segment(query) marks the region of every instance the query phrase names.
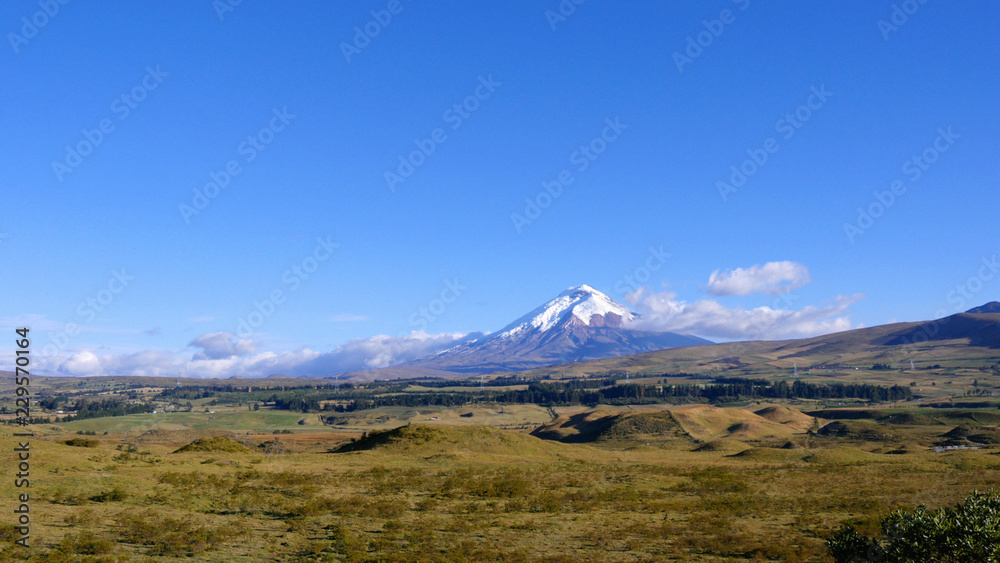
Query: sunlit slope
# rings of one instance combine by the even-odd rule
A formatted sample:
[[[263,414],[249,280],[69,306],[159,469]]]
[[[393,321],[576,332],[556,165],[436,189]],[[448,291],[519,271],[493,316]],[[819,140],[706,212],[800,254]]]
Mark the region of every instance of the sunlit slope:
[[[571,443],[632,442],[642,443],[663,442],[682,442],[690,444],[724,439],[756,441],[780,438],[785,439],[804,434],[818,425],[818,419],[787,407],[766,407],[755,412],[738,408],[723,408],[707,405],[691,405],[649,412],[620,412],[598,409],[559,417],[533,431],[532,435],[549,440]]]
[[[805,370],[840,370],[869,367],[878,362],[905,369],[913,359],[915,367],[969,363],[985,366],[1000,362],[1000,314],[958,314],[937,321],[893,324],[859,329],[811,338],[793,340],[740,342],[670,349],[621,357],[562,365],[522,372],[527,377],[569,378],[604,374],[615,371],[627,371],[635,375],[658,375],[676,373],[703,374],[764,374],[794,369]]]

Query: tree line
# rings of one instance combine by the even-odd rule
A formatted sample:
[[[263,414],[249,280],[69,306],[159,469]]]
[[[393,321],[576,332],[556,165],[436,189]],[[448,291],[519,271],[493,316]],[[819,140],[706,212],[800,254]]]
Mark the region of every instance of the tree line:
[[[639,384],[613,384],[598,388],[583,386],[577,381],[559,382],[533,382],[524,390],[487,390],[477,393],[464,392],[458,393],[439,392],[370,394],[354,393],[352,397],[334,396],[320,393],[283,398],[276,396],[273,404],[276,409],[304,412],[326,411],[350,412],[388,406],[419,407],[435,406],[448,407],[460,406],[473,402],[486,402],[506,404],[536,404],[546,406],[586,405],[591,407],[601,404],[640,404],[701,402],[722,403],[762,399],[855,399],[873,402],[904,401],[914,397],[909,387],[894,385],[890,387],[868,384],[818,384],[796,381],[791,384],[785,381],[769,382],[765,380],[745,379],[720,379],[709,385],[683,384],[649,385]]]
[[[80,398],[75,405],[76,413],[61,420],[65,422],[95,418],[127,415],[152,412],[156,408],[151,404],[127,404],[124,400],[115,398],[88,399]]]

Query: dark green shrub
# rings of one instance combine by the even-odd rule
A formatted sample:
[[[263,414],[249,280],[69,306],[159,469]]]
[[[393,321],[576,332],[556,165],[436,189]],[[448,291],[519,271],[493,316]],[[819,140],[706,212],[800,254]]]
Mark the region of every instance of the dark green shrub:
[[[882,537],[878,538],[867,537],[857,532],[853,527],[845,526],[828,539],[827,546],[832,557],[839,563],[876,561],[887,563],[912,563],[929,561],[944,562],[1000,562],[1000,493],[991,490],[986,493],[975,492],[954,508],[928,510],[923,505],[911,510],[898,510],[881,520]]]
[[[116,544],[109,540],[81,534],[77,536],[69,535],[63,538],[59,543],[57,547],[58,551],[69,554],[82,555],[107,555],[113,553],[116,549]]]
[[[96,440],[92,440],[83,438],[74,438],[61,442],[64,444],[70,446],[78,447],[95,448],[99,446],[100,442]]]
[[[147,546],[149,555],[162,556],[191,556],[198,553],[218,549],[222,543],[240,534],[240,526],[225,526],[213,527],[168,517],[160,518],[152,517],[148,519],[133,513],[123,513],[116,518],[115,523],[121,539],[126,542]]]
[[[117,486],[109,491],[105,491],[91,497],[90,500],[97,502],[121,502],[127,498],[128,494]]]

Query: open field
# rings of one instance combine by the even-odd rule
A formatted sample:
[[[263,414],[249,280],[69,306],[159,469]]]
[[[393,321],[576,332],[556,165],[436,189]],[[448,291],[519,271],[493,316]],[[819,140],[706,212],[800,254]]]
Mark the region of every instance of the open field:
[[[141,432],[156,428],[179,430],[239,429],[245,431],[264,431],[301,428],[297,421],[303,420],[308,424],[320,425],[316,415],[312,415],[283,411],[265,411],[249,412],[245,409],[241,410],[231,409],[227,411],[220,410],[211,414],[196,412],[185,412],[129,415],[118,417],[89,419],[64,423],[60,425],[71,431],[105,431],[121,433]]]
[[[779,404],[760,403],[744,408],[659,405],[543,408],[533,405],[483,405],[433,410],[392,407],[358,412],[358,423],[344,427],[297,424],[305,414],[271,410],[142,414],[36,426],[31,453],[31,551],[36,561],[92,560],[285,561],[648,561],[827,560],[824,539],[847,519],[869,534],[889,509],[923,503],[933,507],[955,504],[973,490],[996,486],[1000,472],[1000,412],[992,409],[829,409],[820,416]],[[507,418],[547,423],[550,433],[501,429]],[[207,450],[173,453],[198,438],[213,438]],[[27,552],[4,545],[3,558],[23,559]],[[0,487],[5,499],[19,493],[8,479]],[[934,452],[940,443],[975,448]],[[13,448],[14,440],[5,428],[2,447]],[[351,453],[329,453],[346,443]],[[78,437],[83,448],[62,443]]]
[[[734,357],[703,357],[709,346],[618,359],[630,367],[588,362],[590,373],[529,373],[530,380],[496,374],[482,381],[333,382],[318,380],[265,380],[181,381],[151,378],[32,379],[35,417],[31,454],[31,551],[11,551],[7,540],[0,558],[62,561],[156,561],[658,561],[829,560],[824,540],[846,520],[870,535],[889,510],[923,503],[936,507],[955,504],[974,490],[996,486],[1000,472],[1000,381],[991,358],[962,360],[953,349],[945,363],[885,368],[873,356],[821,359],[810,346],[749,343],[720,346]],[[16,446],[10,426],[4,426],[3,448]],[[10,500],[19,492],[9,479],[0,486]],[[17,537],[7,522],[0,522],[5,539]],[[667,371],[669,359],[683,358],[676,371]],[[826,355],[831,342],[814,343]]]

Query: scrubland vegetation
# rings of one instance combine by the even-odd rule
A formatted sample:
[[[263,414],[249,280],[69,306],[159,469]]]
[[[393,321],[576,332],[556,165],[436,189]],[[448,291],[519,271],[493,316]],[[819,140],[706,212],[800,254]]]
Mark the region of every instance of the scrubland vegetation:
[[[296,381],[162,381],[150,379],[39,380],[31,453],[31,549],[15,549],[12,518],[0,522],[0,560],[63,561],[524,561],[834,561],[855,548],[891,552],[893,537],[884,526],[896,514],[942,515],[975,492],[995,488],[1000,471],[1000,404],[988,396],[999,387],[989,365],[925,365],[913,370],[887,370],[882,359],[861,370],[834,365],[791,379],[783,366],[763,368],[744,355],[716,374],[717,361],[697,359],[679,366],[680,371],[608,372],[582,379],[500,377],[482,382],[435,380],[346,384]],[[0,496],[11,500],[22,490],[0,481]],[[1,426],[5,447],[14,447],[13,426]]]
[[[683,406],[612,407],[594,410],[566,407],[535,434],[476,425],[489,420],[482,410],[437,411],[444,421],[340,434],[318,423],[289,434],[158,428],[104,433],[93,424],[152,414],[86,420],[36,428],[46,436],[33,442],[32,549],[15,549],[5,540],[1,556],[6,560],[59,561],[544,561],[780,560],[793,561],[833,560],[827,542],[847,523],[859,537],[879,537],[882,520],[894,510],[925,504],[929,510],[956,505],[974,490],[989,490],[1000,475],[996,411],[943,409],[828,409],[821,418],[786,406],[731,408]],[[932,447],[944,443],[972,447],[935,453]],[[80,424],[97,433],[84,439],[75,436]],[[3,498],[13,498],[13,484],[3,483]],[[4,538],[13,537],[9,524],[0,531]]]

